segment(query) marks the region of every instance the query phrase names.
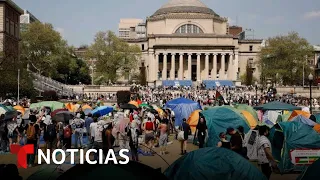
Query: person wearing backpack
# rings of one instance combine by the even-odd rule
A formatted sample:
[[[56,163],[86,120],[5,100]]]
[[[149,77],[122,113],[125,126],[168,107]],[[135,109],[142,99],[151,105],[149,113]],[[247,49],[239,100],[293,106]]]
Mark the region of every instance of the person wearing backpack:
[[[63,146],[67,149],[71,149],[72,135],[72,130],[71,125],[66,125],[68,126],[64,127],[63,132]]]
[[[36,151],[38,146],[38,142],[37,144],[40,134],[40,126],[34,121],[37,119],[32,119],[25,127],[25,132],[27,141],[26,144],[32,144],[34,147],[35,153]],[[27,163],[29,167],[32,167],[34,165],[35,159],[35,154],[27,154]]]
[[[80,141],[80,148],[82,148],[83,144],[83,138],[84,126],[85,122],[82,118],[81,120],[81,114],[79,113],[77,113],[76,117],[72,122],[71,124],[75,131],[75,148],[78,148],[78,141]]]
[[[52,153],[52,150],[57,147],[55,147],[57,138],[57,125],[56,121],[53,121],[51,124],[47,125],[46,132],[48,140],[47,148],[51,150]]]

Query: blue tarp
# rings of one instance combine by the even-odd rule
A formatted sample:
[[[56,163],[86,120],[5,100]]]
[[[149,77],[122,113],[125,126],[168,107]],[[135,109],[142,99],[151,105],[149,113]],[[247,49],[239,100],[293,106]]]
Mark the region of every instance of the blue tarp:
[[[266,177],[262,174],[260,170],[253,165],[247,160],[242,157],[236,153],[230,150],[223,148],[212,147],[210,148],[204,148],[191,152],[175,161],[169,168],[165,170],[164,175],[170,180],[221,180],[225,179],[232,180],[266,180]]]
[[[175,126],[180,126],[182,123],[182,119],[184,118],[188,119],[188,118],[192,112],[196,111],[194,110],[202,109],[199,103],[185,98],[179,98],[170,101],[166,103],[165,108],[169,108],[174,111],[175,115]]]
[[[103,116],[113,111],[113,107],[111,106],[102,106],[98,107],[91,112],[93,114],[91,115],[96,115]]]
[[[162,85],[165,86],[192,86],[192,81],[190,80],[164,80],[163,82],[162,80]]]
[[[200,113],[205,117],[208,130],[208,135],[209,137],[207,142],[207,146],[210,147],[216,147],[218,142],[220,141],[219,136],[220,132],[226,132],[227,128],[231,127],[235,129],[239,127],[239,126],[243,126],[246,134],[248,132],[250,128],[245,119],[240,113],[238,110],[229,106],[222,106],[218,107],[214,107]]]
[[[234,86],[233,82],[229,80],[205,80],[202,82],[206,85],[206,89],[211,89],[216,88],[220,86],[221,86],[224,87],[222,86],[230,87]]]

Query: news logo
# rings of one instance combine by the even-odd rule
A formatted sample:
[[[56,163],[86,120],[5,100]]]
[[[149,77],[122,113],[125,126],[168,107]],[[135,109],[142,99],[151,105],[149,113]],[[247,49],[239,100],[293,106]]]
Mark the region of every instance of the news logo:
[[[35,153],[34,150],[34,145],[30,144],[28,145],[21,146],[19,145],[11,145],[10,148],[10,152],[17,155],[17,166],[18,168],[22,168],[26,169],[27,167],[27,157],[28,153],[30,155]]]
[[[45,152],[41,149],[38,150],[37,164],[41,165],[43,159],[45,164],[50,164],[52,163],[56,165],[60,165],[66,163],[68,156],[70,160],[70,164],[76,164],[108,164],[110,161],[114,164],[129,164],[130,159],[126,153],[130,153],[128,149],[121,149],[117,154],[123,159],[118,160],[115,153],[113,149],[109,149],[107,153],[105,154],[102,149],[97,150],[95,149],[90,149],[86,150],[80,149],[65,149],[67,150],[60,149],[56,149],[51,152],[48,148]],[[22,146],[18,145],[11,145],[10,148],[11,153],[17,155],[17,168],[27,168],[27,155],[35,154],[34,147],[31,143],[30,145],[26,145]],[[94,153],[94,156],[98,156],[98,160],[91,160],[90,155]],[[75,155],[79,153],[79,156]]]

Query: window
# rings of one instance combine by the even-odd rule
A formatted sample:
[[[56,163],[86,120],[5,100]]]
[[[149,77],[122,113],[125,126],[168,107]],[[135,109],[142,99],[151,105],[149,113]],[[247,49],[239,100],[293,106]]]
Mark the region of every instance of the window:
[[[12,21],[10,21],[10,35],[14,36],[14,22]]]
[[[6,26],[6,32],[9,33],[10,33],[10,22],[8,18],[6,18],[6,23],[5,28]]]
[[[177,29],[175,33],[183,34],[188,33],[192,33],[196,34],[203,33],[202,29],[199,27],[195,25],[191,24],[186,24],[184,25],[183,25]]]
[[[250,68],[253,68],[253,58],[251,58],[248,60],[248,64]]]
[[[143,51],[144,49],[144,44],[141,45],[142,49]]]
[[[249,51],[252,52],[253,50],[253,46],[251,44],[249,47]]]
[[[19,31],[18,24],[15,24],[15,37],[18,38],[19,38]]]

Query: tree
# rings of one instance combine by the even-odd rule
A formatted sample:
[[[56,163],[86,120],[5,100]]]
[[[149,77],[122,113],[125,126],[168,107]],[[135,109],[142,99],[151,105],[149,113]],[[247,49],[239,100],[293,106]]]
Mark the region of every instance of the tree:
[[[299,37],[298,33],[292,32],[287,35],[283,35],[270,38],[267,41],[267,46],[262,48],[260,54],[258,65],[261,70],[261,81],[265,83],[266,79],[275,79],[277,72],[279,77],[279,78],[283,80],[284,84],[291,84],[289,85],[297,84],[301,84],[303,76],[302,76],[304,68],[305,74],[309,74],[310,70],[309,65],[306,59],[314,57],[313,52],[313,46],[310,45],[306,39]]]
[[[96,75],[102,84],[111,81],[112,83],[116,82],[119,76],[127,76],[134,71],[137,67],[138,61],[141,53],[139,47],[135,45],[131,46],[123,40],[118,38],[113,32],[109,31],[105,32],[98,32],[95,37],[94,43],[89,47],[87,54],[87,58],[97,58],[96,71]]]
[[[140,72],[139,81],[140,85],[144,86],[147,85],[146,74],[146,68],[147,67],[144,66],[140,67]]]

